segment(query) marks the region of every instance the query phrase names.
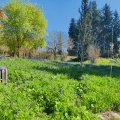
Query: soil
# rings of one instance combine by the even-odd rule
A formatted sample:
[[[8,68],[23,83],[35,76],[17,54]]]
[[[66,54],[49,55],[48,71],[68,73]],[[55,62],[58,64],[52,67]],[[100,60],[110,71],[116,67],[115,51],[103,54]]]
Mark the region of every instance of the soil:
[[[101,113],[97,114],[100,116],[101,120],[120,120],[120,112],[116,112],[110,111],[109,112]]]

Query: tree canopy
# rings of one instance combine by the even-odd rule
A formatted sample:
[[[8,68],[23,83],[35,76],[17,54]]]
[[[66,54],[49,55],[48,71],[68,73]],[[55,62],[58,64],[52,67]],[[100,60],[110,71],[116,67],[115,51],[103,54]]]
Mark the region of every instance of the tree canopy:
[[[32,4],[28,2],[25,3],[21,0],[12,0],[6,4],[3,8],[4,11],[8,18],[7,21],[5,21],[1,20],[2,25],[4,26],[2,30],[2,34],[4,41],[7,45],[12,53],[15,55],[19,56],[19,49],[22,47],[32,48],[36,48],[39,46],[43,47],[43,46],[47,45],[46,44],[44,40],[44,35],[46,34],[46,30],[47,22],[44,16],[42,9],[38,7],[34,4]]]
[[[73,45],[73,49],[75,48],[78,52],[78,56],[81,60],[83,56],[83,60],[84,58],[84,53],[86,58],[87,54],[87,46],[88,48],[89,44],[94,44],[91,46],[94,46],[94,50],[95,52],[98,45],[100,49],[101,56],[108,54],[107,51],[108,53],[110,49],[111,41],[114,45],[114,50],[117,54],[118,50],[119,43],[116,39],[120,37],[120,19],[117,11],[113,12],[108,4],[105,4],[101,10],[98,9],[96,1],[94,1],[82,0],[81,8],[79,8],[79,10],[80,16],[78,20],[75,20],[73,17],[70,23],[69,30],[68,34],[74,44]],[[75,22],[76,21],[78,22]]]

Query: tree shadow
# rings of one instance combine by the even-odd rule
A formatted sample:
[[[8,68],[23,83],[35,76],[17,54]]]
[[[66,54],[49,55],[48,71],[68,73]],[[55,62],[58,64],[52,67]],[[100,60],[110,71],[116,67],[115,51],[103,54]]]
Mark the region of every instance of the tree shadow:
[[[42,67],[36,66],[34,66],[34,69],[41,70],[41,71],[45,71],[53,73],[54,75],[61,74],[68,75],[70,79],[71,78],[78,80],[82,80],[82,75],[86,74],[99,76],[103,77],[104,76],[110,76],[111,70],[111,66],[109,65],[92,65],[92,66],[89,64],[85,64],[85,66],[83,67],[80,66],[80,64],[74,64],[67,62],[60,63],[60,62],[53,61],[49,64],[50,63],[44,63],[46,64],[45,66],[43,65]],[[116,66],[112,66],[112,77],[117,78],[119,78],[120,77],[119,72],[120,74],[120,67]]]

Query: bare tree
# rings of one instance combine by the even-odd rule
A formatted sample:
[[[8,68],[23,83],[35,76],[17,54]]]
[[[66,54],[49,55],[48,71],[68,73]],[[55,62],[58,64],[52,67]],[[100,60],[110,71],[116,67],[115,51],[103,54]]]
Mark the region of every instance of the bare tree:
[[[63,40],[62,36],[63,37],[61,32],[58,32],[58,54],[62,54],[62,43],[63,45],[62,38]]]
[[[51,51],[52,54],[53,52],[54,57],[54,61],[56,59],[57,55],[57,54],[61,54],[62,52],[63,50],[64,52],[65,47],[67,44],[65,43],[67,43],[65,34],[61,32],[55,32],[57,31],[53,32],[49,32],[48,36],[46,38],[47,46],[47,50]],[[64,50],[63,48],[64,45]]]

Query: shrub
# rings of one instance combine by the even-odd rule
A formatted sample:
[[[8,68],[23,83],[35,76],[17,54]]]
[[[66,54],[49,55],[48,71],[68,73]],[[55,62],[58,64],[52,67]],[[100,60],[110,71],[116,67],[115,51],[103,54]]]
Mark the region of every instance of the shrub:
[[[53,54],[48,52],[49,51],[43,50],[45,51],[40,51],[38,54],[38,58],[41,59],[46,59],[53,60],[54,59],[54,55]]]
[[[66,52],[62,52],[61,57],[61,61],[66,61],[67,57],[68,54]]]
[[[97,62],[97,58],[99,58],[100,54],[100,49],[97,45],[96,47],[92,44],[91,43],[88,47],[87,51],[88,55],[89,59],[90,57],[91,63],[96,63]]]

